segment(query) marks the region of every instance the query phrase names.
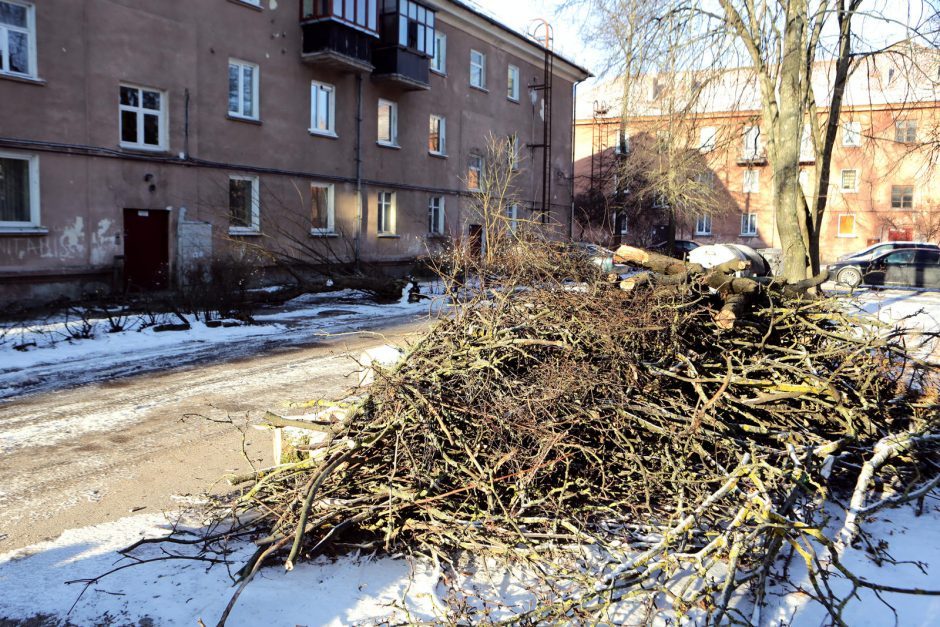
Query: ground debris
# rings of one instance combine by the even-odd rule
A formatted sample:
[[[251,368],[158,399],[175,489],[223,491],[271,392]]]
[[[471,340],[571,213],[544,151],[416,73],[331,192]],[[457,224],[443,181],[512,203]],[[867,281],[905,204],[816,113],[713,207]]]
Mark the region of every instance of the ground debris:
[[[844,547],[865,534],[858,521],[876,509],[918,497],[936,485],[940,415],[933,369],[907,356],[903,333],[848,313],[839,302],[771,282],[733,285],[734,276],[660,260],[652,280],[632,282],[628,290],[596,269],[571,263],[564,250],[545,247],[525,265],[507,259],[473,285],[475,291],[408,351],[400,365],[379,371],[369,393],[349,408],[343,426],[299,460],[257,473],[223,507],[259,535],[257,552],[239,574],[244,587],[263,564],[280,557],[290,570],[298,560],[346,547],[421,554],[452,564],[459,553],[499,555],[538,566],[566,545],[592,545],[610,552],[610,568],[566,576],[580,585],[510,619],[523,624],[610,619],[617,601],[644,590],[681,618],[693,616],[705,622],[755,621],[732,604],[735,594],[751,589],[758,614],[767,581],[784,552],[804,558],[817,594],[837,624],[842,607],[824,581],[833,571],[865,588],[879,585],[856,578],[838,560]],[[835,534],[824,531],[823,509],[833,502],[849,503],[845,525]],[[744,289],[748,297],[733,307],[734,325],[720,315]],[[884,501],[871,501],[876,486],[892,486]]]

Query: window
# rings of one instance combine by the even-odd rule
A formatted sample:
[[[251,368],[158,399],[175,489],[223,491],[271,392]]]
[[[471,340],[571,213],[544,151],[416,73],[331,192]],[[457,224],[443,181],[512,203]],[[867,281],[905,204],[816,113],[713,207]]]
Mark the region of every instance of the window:
[[[844,192],[856,192],[858,188],[858,173],[856,169],[843,169],[841,172],[841,190]]]
[[[483,166],[484,164],[482,155],[470,154],[467,178],[467,186],[470,191],[480,191],[482,182]]]
[[[695,179],[700,186],[704,188],[713,188],[715,184],[715,173],[711,170],[705,170],[696,174]]]
[[[397,104],[383,99],[379,99],[378,104],[378,144],[397,147]]]
[[[429,204],[428,223],[429,227],[428,232],[433,235],[440,235],[444,233],[444,220],[445,200],[443,196],[432,196],[429,200]]]
[[[430,68],[431,70],[440,74],[446,74],[446,45],[447,39],[446,35],[440,32],[435,32],[434,45],[434,54],[430,62]]]
[[[259,181],[256,176],[229,176],[229,232],[233,234],[239,234],[256,233],[260,231],[260,206]]]
[[[916,141],[917,122],[913,120],[898,120],[896,123],[896,128],[895,141],[901,143],[912,143]]]
[[[700,130],[700,152],[705,153],[713,151],[716,147],[717,131],[716,127],[705,127]]]
[[[470,85],[481,89],[486,89],[486,55],[475,50],[471,50],[470,55]]]
[[[166,149],[166,126],[164,105],[166,96],[163,92],[125,85],[119,87],[120,135],[120,145],[124,147],[155,150]]]
[[[446,121],[444,117],[430,114],[429,135],[429,152],[438,155],[446,155]]]
[[[757,214],[751,213],[746,213],[741,215],[741,227],[740,234],[741,236],[752,237],[757,235]]]
[[[891,205],[892,209],[913,209],[913,186],[892,186],[891,190]]]
[[[624,212],[622,212],[617,215],[617,220],[618,234],[622,236],[629,234],[629,223],[627,214]]]
[[[846,147],[857,147],[861,146],[861,126],[860,122],[849,121],[843,122],[842,129],[842,145]]]
[[[377,231],[379,235],[389,235],[395,233],[395,192],[378,192],[377,201]]]
[[[35,77],[36,73],[36,57],[35,18],[33,5],[12,1],[0,1],[0,73],[12,74]]]
[[[744,134],[743,159],[748,160],[755,160],[760,159],[761,153],[760,127],[756,126],[745,127]]]
[[[510,232],[514,233],[518,230],[519,214],[519,205],[515,203],[508,205],[506,212],[506,216],[508,227]]]
[[[669,207],[665,194],[661,193],[656,193],[653,200],[653,208],[665,208]]]
[[[435,15],[434,11],[410,0],[398,0],[397,20],[398,24],[398,44],[430,57],[433,56]],[[395,0],[384,0],[383,16],[391,17],[392,21],[387,17],[383,17],[383,24],[390,25],[394,34]],[[346,0],[347,5],[351,6],[354,0]],[[363,5],[365,0],[358,0]]]
[[[695,234],[698,235],[711,235],[712,229],[712,224],[711,215],[699,215],[696,221]]]
[[[802,162],[815,162],[815,151],[812,134],[812,130],[809,124],[804,124],[802,130],[799,159]]]
[[[743,172],[743,193],[759,193],[759,170],[748,169]]]
[[[510,160],[510,166],[513,171],[518,171],[521,159],[520,148],[520,143],[516,134],[515,133],[507,136],[507,142],[508,156]]]
[[[507,98],[515,102],[519,102],[519,85],[520,73],[519,68],[513,65],[508,65]]]
[[[843,214],[838,216],[838,228],[837,237],[855,237],[855,218],[854,214]]]
[[[335,233],[335,207],[334,184],[310,183],[311,235],[329,235]]]
[[[354,1],[332,0],[303,0],[301,10],[302,19],[316,18],[337,20],[348,23],[373,34],[378,34],[377,19],[378,15],[377,0],[358,0]],[[258,4],[260,0],[252,0],[252,4]],[[392,11],[394,14],[394,3],[392,3]]]
[[[629,149],[629,138],[627,134],[625,129],[619,129],[616,143],[614,152],[618,155],[624,155],[628,153]]]
[[[259,69],[257,65],[235,60],[229,60],[229,97],[228,112],[230,116],[256,120],[259,118],[258,106],[259,88]]]
[[[0,230],[9,228],[39,227],[39,171],[38,156],[0,151]]]
[[[335,125],[335,89],[333,85],[312,81],[311,86],[311,122],[310,133],[323,135],[336,136]]]
[[[892,265],[900,265],[912,263],[915,256],[915,251],[911,250],[903,250],[890,255],[885,258],[885,263]]]

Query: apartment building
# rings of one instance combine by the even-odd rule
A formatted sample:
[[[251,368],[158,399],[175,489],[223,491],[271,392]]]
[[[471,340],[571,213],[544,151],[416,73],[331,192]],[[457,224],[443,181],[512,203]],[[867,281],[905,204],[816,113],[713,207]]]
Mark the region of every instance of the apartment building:
[[[676,237],[706,243],[738,243],[761,249],[781,246],[773,211],[772,170],[768,164],[760,111],[759,90],[752,73],[745,68],[710,75],[667,80],[653,76],[643,78],[632,91],[631,115],[622,116],[622,86],[614,81],[579,95],[576,129],[576,183],[578,199],[604,198],[610,214],[599,237],[634,243],[652,243],[665,239],[668,203],[651,196],[643,213],[646,220],[630,219],[631,191],[622,181],[622,164],[642,151],[655,152],[669,141],[677,166],[705,200],[701,212],[677,211]],[[823,263],[876,242],[892,240],[940,240],[940,173],[937,169],[940,127],[940,63],[935,52],[922,50],[892,51],[865,59],[854,68],[848,83],[832,156],[827,208],[821,228],[820,255]],[[801,139],[800,184],[811,199],[817,175],[815,149],[808,119]],[[814,82],[820,129],[825,124],[834,68],[830,62],[816,63]],[[666,100],[675,106],[665,89],[692,93],[679,114],[667,110]]]
[[[171,287],[209,260],[251,252],[255,261],[275,258],[401,264],[425,254],[447,238],[480,237],[471,206],[489,135],[512,139],[523,161],[517,178],[519,209],[567,234],[573,197],[572,126],[575,87],[589,72],[461,2],[449,0],[164,0],[0,0],[0,296],[8,301],[111,288],[156,289]]]

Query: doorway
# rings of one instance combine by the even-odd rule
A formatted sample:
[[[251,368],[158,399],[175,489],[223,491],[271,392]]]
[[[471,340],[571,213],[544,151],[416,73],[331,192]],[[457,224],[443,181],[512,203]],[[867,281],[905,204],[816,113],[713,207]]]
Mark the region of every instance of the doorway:
[[[159,290],[169,288],[169,211],[161,210],[123,209],[124,225],[124,245],[125,255],[124,284],[125,290],[136,291]]]

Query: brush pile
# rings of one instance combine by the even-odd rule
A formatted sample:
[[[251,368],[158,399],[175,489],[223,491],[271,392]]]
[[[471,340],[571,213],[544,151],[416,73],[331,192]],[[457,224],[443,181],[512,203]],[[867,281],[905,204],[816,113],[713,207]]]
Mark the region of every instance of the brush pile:
[[[346,417],[309,424],[326,438],[302,459],[239,479],[241,490],[226,506],[255,538],[259,550],[240,574],[245,585],[261,566],[281,559],[288,566],[321,553],[354,547],[427,555],[449,563],[459,552],[500,555],[538,565],[566,546],[594,545],[611,557],[607,568],[584,574],[578,592],[555,597],[513,620],[526,624],[608,618],[617,601],[643,589],[681,617],[693,614],[708,622],[747,621],[731,600],[744,589],[752,590],[756,608],[780,555],[794,548],[803,556],[818,594],[838,622],[839,607],[824,585],[829,572],[855,577],[838,561],[843,547],[865,535],[859,521],[880,507],[923,496],[938,483],[940,412],[931,367],[908,357],[903,334],[851,315],[838,300],[805,296],[805,289],[733,278],[730,267],[710,271],[657,257],[633,260],[648,271],[625,286],[561,250],[541,248],[538,256],[503,263],[501,272],[484,274],[474,296],[461,302],[409,351],[399,367],[379,371],[367,395],[343,409]],[[824,531],[823,511],[834,502],[845,503],[847,515],[838,534]],[[854,577],[856,586],[880,586]]]

